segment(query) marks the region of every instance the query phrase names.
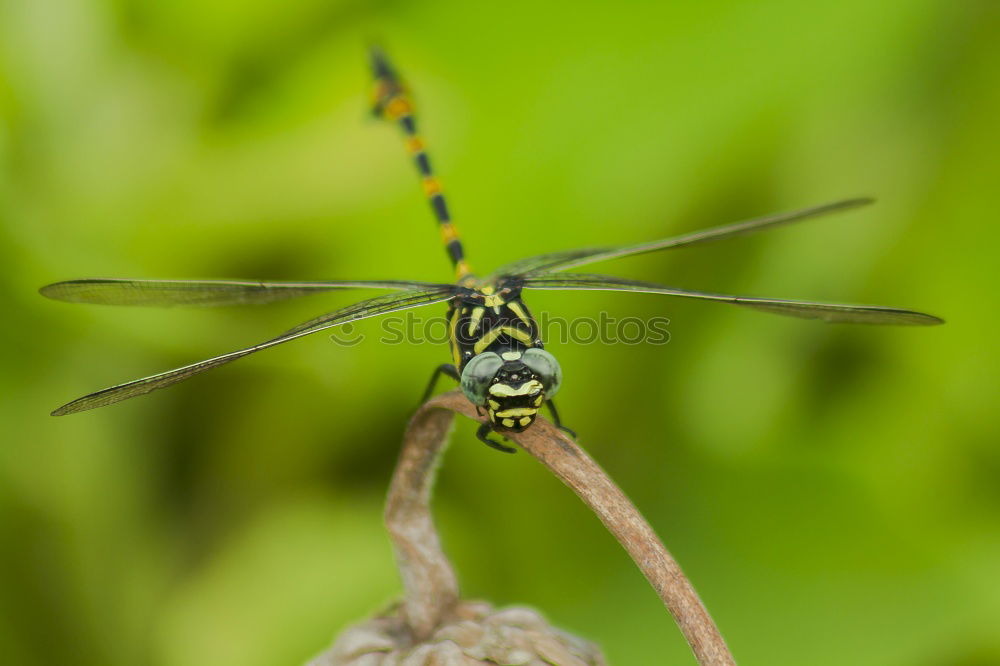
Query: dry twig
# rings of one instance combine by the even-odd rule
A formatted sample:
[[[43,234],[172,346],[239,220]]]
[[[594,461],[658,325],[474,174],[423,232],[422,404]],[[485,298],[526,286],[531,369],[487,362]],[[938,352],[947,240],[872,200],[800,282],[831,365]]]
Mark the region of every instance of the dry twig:
[[[444,622],[454,617],[459,600],[456,576],[442,550],[431,516],[429,503],[436,464],[443,449],[453,420],[453,411],[481,422],[473,405],[457,390],[433,398],[420,408],[409,424],[399,462],[390,487],[386,511],[386,520],[394,545],[406,593],[402,611],[415,641],[426,639]],[[720,633],[683,572],[637,509],[601,468],[574,442],[544,419],[539,418],[528,430],[509,437],[546,466],[590,507],[631,556],[673,616],[701,666],[722,666],[736,664]]]

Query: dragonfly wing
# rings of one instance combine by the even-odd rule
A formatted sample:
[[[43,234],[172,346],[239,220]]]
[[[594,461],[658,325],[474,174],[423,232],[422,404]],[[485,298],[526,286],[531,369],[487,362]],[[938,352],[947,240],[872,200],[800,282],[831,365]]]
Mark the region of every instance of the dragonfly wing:
[[[147,306],[217,306],[268,303],[323,292],[359,288],[410,290],[447,286],[430,283],[407,281],[329,281],[303,282],[267,282],[243,280],[159,280],[95,278],[58,282],[41,288],[40,293],[49,298],[63,301],[93,304]]]
[[[915,311],[878,306],[834,304],[795,300],[774,299],[739,296],[694,291],[601,275],[577,274],[526,277],[521,280],[522,287],[530,289],[565,290],[589,290],[650,293],[721,302],[777,314],[842,323],[888,324],[897,325],[932,325],[944,323],[939,317]]]
[[[605,260],[694,245],[752,233],[800,221],[828,213],[845,210],[873,203],[871,198],[856,198],[833,202],[808,208],[766,216],[650,242],[613,247],[582,249],[546,254],[520,260],[506,265],[495,271],[494,275],[534,275],[560,271]]]
[[[455,286],[446,284],[444,288],[436,288],[396,293],[365,300],[319,317],[277,337],[259,344],[165,372],[104,389],[77,399],[58,408],[51,414],[58,416],[87,410],[108,405],[175,384],[192,376],[270,347],[326,329],[367,318],[416,307],[420,307],[448,300],[455,294]]]

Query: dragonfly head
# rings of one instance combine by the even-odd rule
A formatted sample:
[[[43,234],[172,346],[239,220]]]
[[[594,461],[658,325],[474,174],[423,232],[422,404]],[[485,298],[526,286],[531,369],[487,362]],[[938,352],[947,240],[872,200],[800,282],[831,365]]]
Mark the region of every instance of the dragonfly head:
[[[513,350],[501,353],[484,352],[470,360],[462,371],[461,388],[471,402],[486,409],[492,424],[498,429],[522,431],[533,423],[538,411],[544,403],[555,395],[561,385],[561,369],[555,358],[548,352],[540,348],[535,347],[520,351]]]

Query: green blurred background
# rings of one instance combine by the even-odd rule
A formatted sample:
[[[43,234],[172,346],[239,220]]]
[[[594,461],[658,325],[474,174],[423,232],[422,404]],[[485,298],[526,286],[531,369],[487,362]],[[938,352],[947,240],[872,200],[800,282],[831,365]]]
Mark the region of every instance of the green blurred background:
[[[4,292],[0,394],[0,652],[4,664],[278,665],[299,663],[324,648],[339,630],[384,606],[400,589],[380,514],[403,428],[432,367],[448,358],[446,347],[427,345],[337,347],[321,334],[256,356],[163,392],[109,408],[57,419],[48,410],[85,392],[254,343],[354,298],[344,293],[263,307],[168,311],[69,305],[40,298],[40,284],[83,276],[450,279],[448,264],[396,130],[367,118],[366,43],[383,42],[415,90],[420,119],[472,262],[483,272],[508,259],[575,246],[638,241],[847,196],[875,194],[878,206],[753,238],[599,266],[599,270],[695,289],[906,306],[941,315],[949,324],[929,329],[834,326],[639,294],[541,294],[528,301],[538,314],[670,316],[672,340],[666,347],[550,345],[564,365],[563,417],[654,524],[697,587],[742,664],[1000,665],[1000,442],[995,200],[1000,176],[1000,7],[995,1],[843,0],[836,2],[394,2],[223,0],[0,0],[0,271]],[[459,423],[436,490],[436,515],[467,597],[537,606],[557,625],[598,642],[614,664],[694,663],[679,632],[631,561],[580,502],[527,455],[502,456],[474,441],[472,423]],[[358,329],[377,338],[377,322]]]

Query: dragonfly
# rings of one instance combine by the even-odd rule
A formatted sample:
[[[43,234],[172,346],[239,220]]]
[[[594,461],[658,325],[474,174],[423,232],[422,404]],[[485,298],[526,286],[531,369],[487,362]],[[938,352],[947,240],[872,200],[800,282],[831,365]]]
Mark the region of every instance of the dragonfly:
[[[442,283],[402,280],[265,281],[249,280],[171,280],[92,278],[58,282],[41,288],[41,294],[52,299],[77,303],[141,306],[220,306],[270,303],[322,292],[363,289],[388,291],[318,316],[265,341],[178,368],[106,388],[68,402],[51,413],[60,416],[106,406],[176,384],[201,373],[286,342],[356,321],[438,304],[446,304],[451,361],[435,368],[424,397],[431,396],[442,374],[456,381],[464,394],[486,417],[476,434],[479,440],[503,452],[515,451],[492,438],[531,427],[543,405],[549,410],[555,424],[566,432],[553,401],[562,383],[562,370],[556,358],[545,348],[539,328],[522,295],[533,290],[638,292],[721,303],[769,313],[830,322],[899,325],[933,325],[943,323],[939,317],[911,310],[871,305],[854,305],[733,295],[692,290],[605,275],[564,271],[608,260],[688,247],[750,234],[870,204],[870,198],[852,198],[710,228],[650,242],[553,252],[515,261],[480,278],[472,272],[439,182],[433,171],[424,140],[418,132],[410,90],[381,50],[372,48],[370,59],[374,82],[371,99],[373,115],[399,126],[455,274],[454,282]]]

